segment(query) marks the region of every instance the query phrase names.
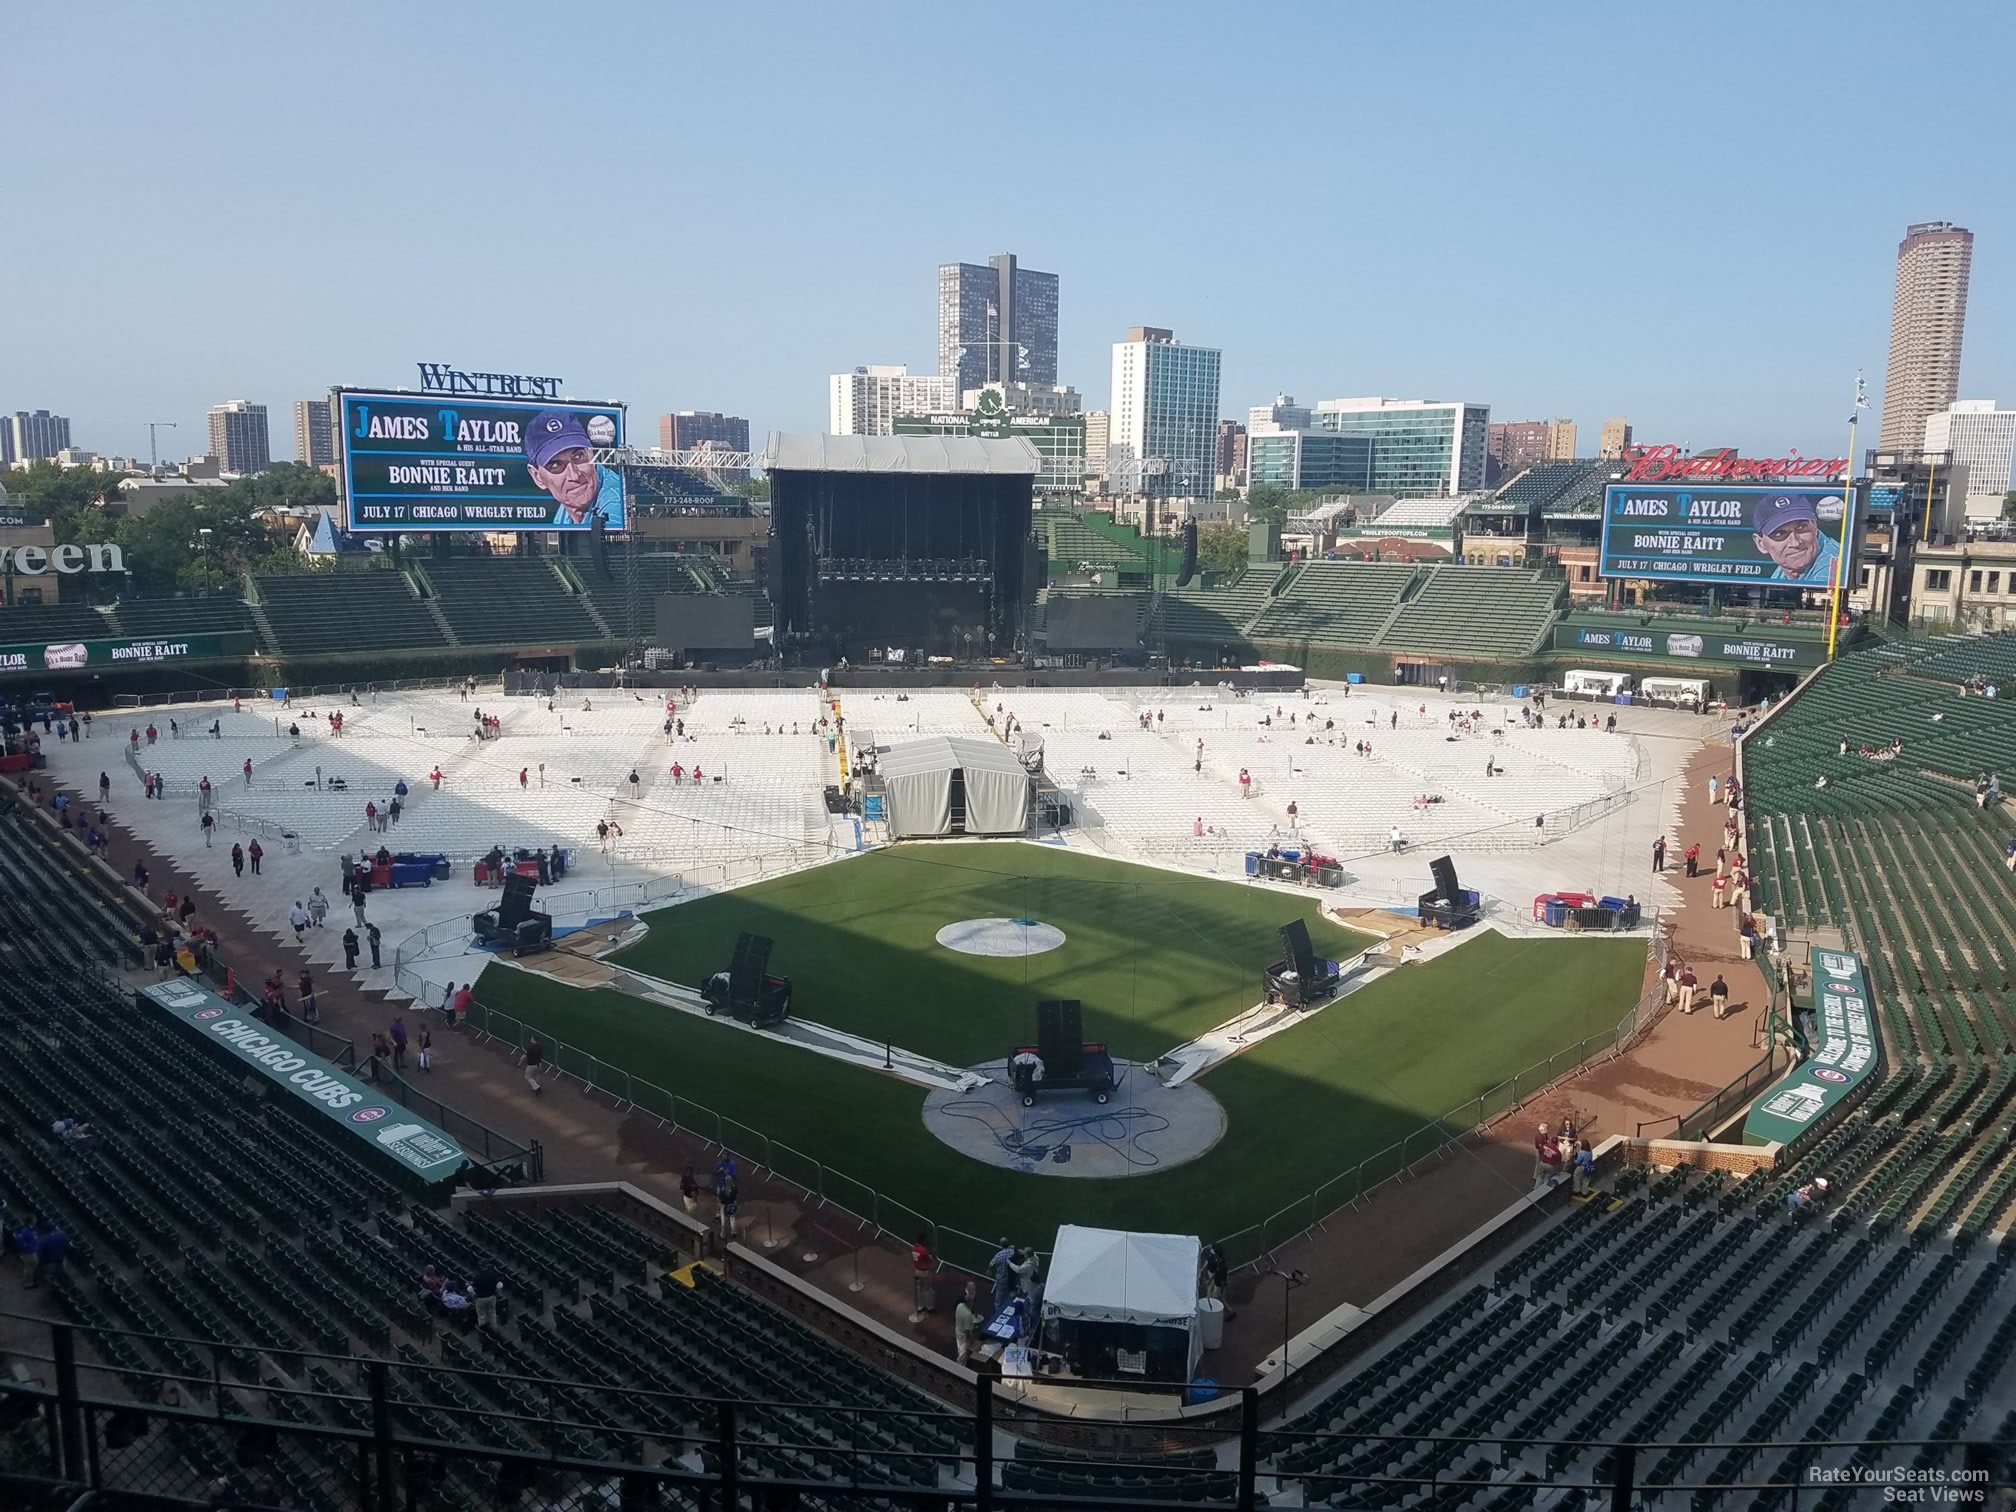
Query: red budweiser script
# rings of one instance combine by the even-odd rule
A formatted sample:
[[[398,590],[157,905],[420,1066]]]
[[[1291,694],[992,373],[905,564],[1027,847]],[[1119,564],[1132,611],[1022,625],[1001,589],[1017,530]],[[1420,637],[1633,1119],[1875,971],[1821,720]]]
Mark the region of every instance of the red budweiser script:
[[[1837,479],[1846,472],[1848,459],[1803,458],[1795,455],[1786,458],[1764,459],[1741,458],[1731,449],[1684,456],[1676,445],[1629,447],[1622,454],[1627,466],[1626,481],[1657,481],[1673,479],[1714,479],[1768,481],[1787,479]]]

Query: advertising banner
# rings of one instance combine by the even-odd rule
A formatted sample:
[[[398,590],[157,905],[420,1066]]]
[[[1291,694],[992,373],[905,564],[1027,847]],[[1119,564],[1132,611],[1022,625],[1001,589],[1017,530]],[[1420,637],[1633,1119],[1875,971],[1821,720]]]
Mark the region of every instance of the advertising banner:
[[[239,658],[253,654],[256,636],[249,630],[190,636],[178,639],[101,640],[0,645],[0,674],[93,671],[157,662]]]
[[[1879,1066],[1880,1044],[1860,958],[1845,952],[1815,950],[1812,961],[1816,1027],[1812,1054],[1775,1083],[1751,1109],[1745,1121],[1744,1136],[1746,1143],[1790,1143],[1818,1125],[1824,1113],[1841,1102]]]
[[[429,1183],[453,1177],[468,1160],[461,1148],[443,1131],[388,1099],[380,1097],[362,1077],[328,1062],[287,1038],[269,1030],[243,1010],[183,977],[140,988],[140,998],[227,1052],[248,1073],[264,1075],[278,1087],[406,1171]]]
[[[535,531],[588,530],[598,518],[607,529],[624,529],[627,514],[620,470],[593,461],[594,450],[624,445],[624,406],[570,401],[505,400],[344,390],[340,392],[343,470],[349,529],[361,533],[440,530]]]
[[[1737,485],[1610,484],[1605,495],[1600,575],[1605,578],[1821,589],[1829,587],[1837,558],[1843,500],[1840,490],[1790,485]]]
[[[1554,644],[1557,649],[1676,661],[1715,661],[1762,667],[1812,667],[1825,660],[1825,643],[1819,640],[1779,639],[1773,637],[1663,628],[1656,624],[1614,629],[1564,625],[1555,627]]]

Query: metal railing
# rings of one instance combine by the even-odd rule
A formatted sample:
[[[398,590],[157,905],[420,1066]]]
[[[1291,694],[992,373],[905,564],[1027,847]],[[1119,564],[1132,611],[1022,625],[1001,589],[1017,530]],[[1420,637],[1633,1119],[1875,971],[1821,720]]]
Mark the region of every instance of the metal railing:
[[[236,699],[272,704],[274,687],[215,687],[144,694],[121,694],[114,697],[112,707],[134,709],[164,707],[185,703],[213,704]],[[283,685],[290,700],[366,694],[374,684],[371,679],[305,686]],[[374,683],[379,693],[441,690],[458,688],[470,679],[466,676],[381,680]],[[476,679],[484,689],[501,686],[501,679],[494,674]],[[481,651],[489,648],[441,648]]]
[[[615,1381],[515,1375],[443,1364],[231,1345],[8,1315],[27,1378],[8,1381],[9,1412],[0,1422],[0,1493],[10,1504],[89,1505],[91,1492],[122,1493],[165,1508],[309,1505],[332,1512],[381,1512],[441,1505],[606,1507],[681,1504],[713,1508],[796,1506],[811,1501],[982,1512],[1000,1508],[1175,1511],[1207,1504],[1252,1512],[1269,1505],[1395,1504],[1417,1491],[1427,1506],[1518,1486],[1521,1457],[1546,1458],[1549,1489],[1600,1494],[1613,1507],[1677,1504],[1679,1496],[1742,1492],[1799,1502],[1832,1486],[1879,1484],[1856,1466],[1959,1504],[1985,1505],[2016,1482],[2011,1445],[1987,1439],[1620,1441],[1473,1435],[1348,1433],[1294,1424],[1289,1440],[1261,1429],[1258,1388],[1217,1389],[1216,1410],[1185,1421],[1103,1422],[1100,1447],[1032,1457],[1007,1452],[1000,1434],[1037,1428],[1010,1384],[979,1374],[963,1409],[946,1408],[920,1396],[891,1407],[809,1389],[787,1400],[710,1397]],[[1777,1468],[1750,1479],[1643,1481],[1640,1471],[1678,1449],[1678,1464],[1713,1466],[1731,1454]],[[1073,1381],[1086,1393],[1139,1391],[1141,1381]]]

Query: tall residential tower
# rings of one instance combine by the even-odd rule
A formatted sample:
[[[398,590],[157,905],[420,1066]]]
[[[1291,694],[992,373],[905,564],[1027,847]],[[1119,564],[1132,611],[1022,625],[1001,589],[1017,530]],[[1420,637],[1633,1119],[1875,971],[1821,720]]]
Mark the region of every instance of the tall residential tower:
[[[1057,384],[1059,281],[1057,275],[1021,268],[1013,254],[1003,254],[982,265],[949,262],[938,268],[938,338],[940,375],[952,380],[952,391],[957,395],[992,383],[1022,381],[1042,388]]]
[[[1166,328],[1133,327],[1113,348],[1108,456],[1108,476],[1114,491],[1205,501],[1212,496],[1216,468],[1220,350],[1180,344]]]
[[[1922,445],[1926,420],[1957,400],[1973,238],[1972,233],[1947,221],[1910,225],[1898,251],[1890,342],[1885,380],[1879,446],[1886,450],[1912,450]]]
[[[267,411],[264,405],[241,400],[232,400],[211,408],[208,413],[209,453],[216,458],[222,473],[246,475],[264,472],[271,464]]]

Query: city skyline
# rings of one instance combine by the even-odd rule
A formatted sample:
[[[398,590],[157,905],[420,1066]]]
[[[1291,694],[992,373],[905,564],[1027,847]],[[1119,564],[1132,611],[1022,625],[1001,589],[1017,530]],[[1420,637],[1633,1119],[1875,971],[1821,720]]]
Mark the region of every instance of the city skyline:
[[[1468,11],[1453,32],[1424,35],[1401,16],[1306,10],[1294,57],[1276,57],[1264,31],[1182,26],[1181,4],[1144,40],[1126,4],[1087,13],[1066,56],[1029,37],[989,38],[1005,69],[1041,77],[1028,103],[1055,127],[1057,146],[991,154],[951,137],[908,143],[883,192],[857,193],[805,164],[791,114],[745,108],[770,93],[815,112],[884,89],[928,110],[971,86],[950,66],[982,23],[951,15],[927,28],[856,26],[807,6],[784,28],[721,12],[671,21],[646,6],[613,4],[598,14],[598,83],[525,144],[512,172],[566,181],[586,144],[606,154],[617,184],[650,182],[651,162],[689,130],[653,111],[661,74],[691,47],[765,50],[762,83],[703,69],[681,79],[681,117],[739,121],[708,139],[726,181],[751,185],[750,228],[784,214],[821,234],[820,277],[799,278],[787,236],[677,236],[674,212],[628,205],[623,237],[513,210],[488,176],[450,174],[403,148],[443,98],[537,95],[552,51],[578,40],[565,16],[526,9],[521,26],[482,28],[366,2],[342,14],[280,8],[233,32],[227,48],[191,13],[89,4],[24,12],[0,76],[52,149],[18,165],[16,200],[75,217],[98,205],[174,205],[220,138],[247,144],[244,211],[229,226],[181,214],[142,256],[130,239],[21,236],[0,247],[0,272],[37,295],[11,311],[4,407],[69,414],[81,447],[145,457],[148,419],[175,420],[176,452],[194,452],[215,394],[243,394],[278,415],[333,384],[410,383],[413,360],[444,355],[472,368],[564,374],[569,392],[622,398],[639,417],[690,407],[755,417],[752,433],[821,426],[821,378],[868,360],[935,369],[932,291],[938,266],[1005,248],[1069,286],[1055,376],[1101,406],[1111,335],[1146,316],[1222,351],[1225,419],[1277,392],[1471,398],[1500,415],[1574,418],[1587,448],[1604,416],[1629,414],[1640,441],[1838,454],[1855,370],[1884,373],[1896,243],[1906,225],[1945,218],[1976,233],[1961,395],[2016,402],[2016,207],[1952,140],[1993,139],[1993,102],[1949,91],[1858,142],[1841,191],[1835,129],[1785,94],[1760,91],[1726,63],[1731,54],[1796,56],[1866,98],[1900,75],[1940,67],[1943,31],[1871,6],[1852,25],[1816,30],[1793,14],[1714,6],[1684,30],[1649,12],[1606,19],[1606,44],[1687,80],[1690,130],[1675,134],[1642,109],[1638,74],[1580,69],[1562,44],[1573,22]],[[1226,124],[1265,109],[1273,136],[1314,139],[1322,127],[1321,58],[1342,45],[1386,56],[1362,103],[1369,120],[1405,105],[1406,80],[1430,65],[1464,109],[1439,114],[1413,146],[1433,173],[1372,160],[1385,230],[1368,236],[1346,206],[1305,205],[1278,227],[1233,215],[1220,236],[1170,239],[1158,207],[1243,165],[1247,148]],[[107,27],[188,85],[167,103],[143,89],[85,101],[32,60],[74,54]],[[1227,83],[1210,112],[1141,122],[1109,61],[1140,50],[1158,72],[1208,68]],[[1825,235],[1778,236],[1769,217],[1703,216],[1657,185],[1710,184],[1726,204],[1825,201]],[[1502,165],[1548,158],[1573,131],[1587,214],[1523,192]],[[288,168],[338,129],[363,179],[312,187]],[[1057,158],[1097,141],[1131,161],[1135,186],[1118,196],[1095,173],[1060,173]],[[530,318],[531,267],[586,291],[559,321]],[[1672,341],[1691,322],[1752,334],[1754,354],[1731,363],[1727,344]],[[1991,51],[2016,22],[1997,11],[1970,18],[1969,37]],[[386,68],[378,16],[403,26],[399,66]],[[251,313],[242,336],[217,337],[215,309]],[[1327,283],[1378,297],[1328,299]]]

